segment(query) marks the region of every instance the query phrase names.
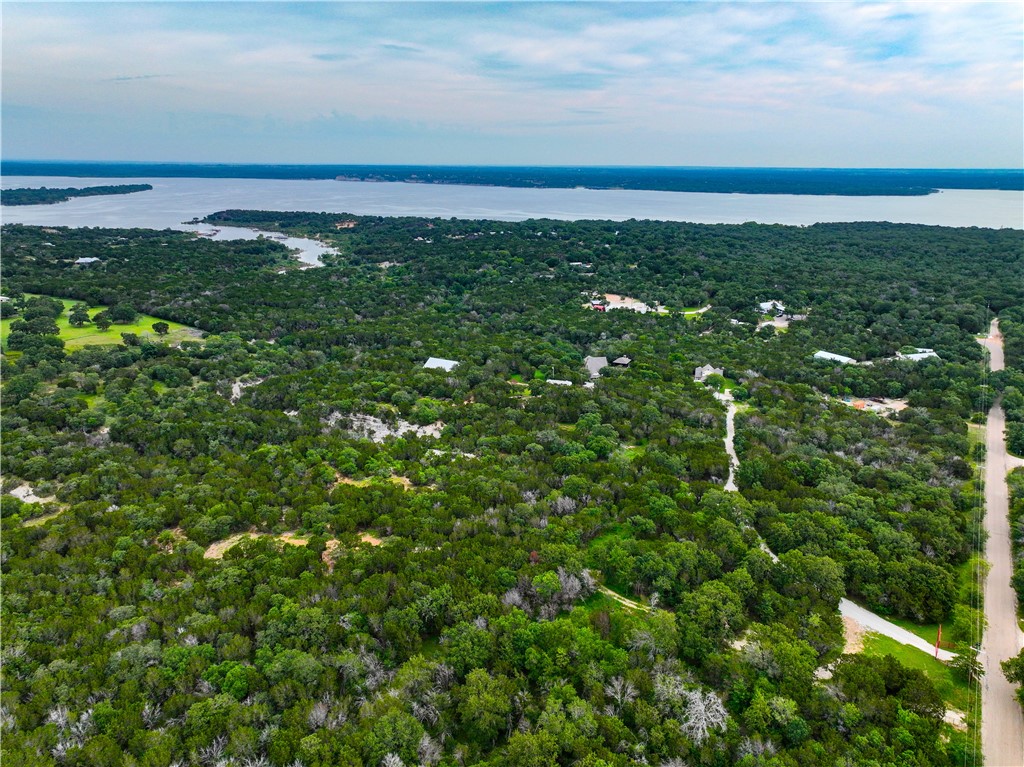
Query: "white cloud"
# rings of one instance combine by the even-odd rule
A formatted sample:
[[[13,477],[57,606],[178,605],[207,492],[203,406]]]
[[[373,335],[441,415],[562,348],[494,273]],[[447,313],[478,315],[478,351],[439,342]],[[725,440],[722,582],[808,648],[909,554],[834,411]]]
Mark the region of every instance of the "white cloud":
[[[469,131],[518,141],[506,147],[524,161],[545,141],[545,151],[562,146],[569,162],[580,162],[578,132],[603,138],[608,148],[591,162],[615,162],[615,150],[632,152],[622,162],[675,163],[702,162],[687,149],[712,126],[720,139],[710,163],[726,163],[747,151],[751,124],[775,132],[763,140],[832,142],[836,164],[884,164],[843,147],[854,124],[878,145],[876,156],[893,165],[893,148],[916,139],[933,140],[934,164],[1020,164],[1022,10],[1017,3],[729,3],[488,5],[464,4],[157,4],[77,5],[4,3],[3,104],[81,115],[133,117],[148,112],[223,115],[236,126],[263,121],[297,125],[344,115],[355,120],[404,125],[409,133],[428,127],[435,140]],[[997,141],[983,152],[973,146],[981,120],[990,144],[994,126]],[[630,138],[656,134],[663,142],[630,148]],[[935,120],[945,122],[940,136],[928,139]],[[26,151],[7,140],[7,155]],[[159,153],[159,134],[149,138]]]

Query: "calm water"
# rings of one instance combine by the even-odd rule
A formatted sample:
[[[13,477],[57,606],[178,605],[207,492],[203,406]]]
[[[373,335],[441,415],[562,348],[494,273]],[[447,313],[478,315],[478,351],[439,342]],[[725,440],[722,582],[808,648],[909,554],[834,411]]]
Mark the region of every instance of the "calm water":
[[[227,208],[344,213],[363,215],[447,217],[517,221],[531,218],[627,220],[631,218],[708,223],[738,223],[749,222],[806,225],[822,222],[878,221],[949,226],[1024,229],[1024,191],[945,190],[937,194],[915,197],[861,197],[729,194],[571,189],[544,189],[299,180],[162,178],[100,179],[63,177],[7,177],[2,178],[2,187],[78,187],[124,183],[150,183],[153,191],[117,196],[81,198],[54,205],[0,208],[1,221],[43,225],[166,228],[210,231],[213,226],[186,226],[182,222]],[[290,238],[286,243],[306,251],[303,260],[314,264],[318,243]],[[253,231],[222,229],[218,237],[256,236]]]

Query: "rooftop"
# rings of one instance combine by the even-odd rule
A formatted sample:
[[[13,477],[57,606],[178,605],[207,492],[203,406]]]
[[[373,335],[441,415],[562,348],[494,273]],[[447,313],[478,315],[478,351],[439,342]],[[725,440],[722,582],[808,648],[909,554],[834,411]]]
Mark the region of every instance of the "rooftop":
[[[939,356],[933,349],[925,348],[915,348],[914,353],[905,353],[897,352],[897,358],[914,361],[918,361],[930,358],[939,358]]]
[[[598,378],[601,370],[609,364],[607,357],[603,356],[600,357],[588,356],[584,360],[584,364],[588,371],[591,378]]]
[[[724,376],[724,369],[715,367],[710,364],[705,365],[700,367],[696,367],[694,373],[694,380],[698,382],[702,382],[706,380],[708,376],[715,374],[722,376]]]
[[[815,359],[818,359],[837,362],[843,364],[854,364],[857,360],[846,356],[819,350],[813,355]]]
[[[440,358],[431,357],[422,365],[426,369],[442,369],[449,372],[461,363],[457,361]]]

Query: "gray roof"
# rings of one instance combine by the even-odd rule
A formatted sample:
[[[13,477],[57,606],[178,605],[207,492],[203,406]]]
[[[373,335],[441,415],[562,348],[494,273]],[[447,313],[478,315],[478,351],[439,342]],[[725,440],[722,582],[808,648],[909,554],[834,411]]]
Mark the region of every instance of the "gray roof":
[[[461,364],[457,361],[440,358],[430,357],[423,366],[426,369],[442,369],[449,372],[458,365]]]
[[[584,364],[592,378],[597,378],[600,374],[600,370],[609,365],[607,357],[602,356],[600,357],[587,356],[584,361]]]
[[[632,359],[626,356],[621,356],[612,361],[612,364],[617,365],[627,366],[632,363]]]
[[[715,374],[724,376],[724,369],[713,367],[710,363],[703,366],[695,368],[694,375],[694,380],[700,382],[705,380],[710,375]]]

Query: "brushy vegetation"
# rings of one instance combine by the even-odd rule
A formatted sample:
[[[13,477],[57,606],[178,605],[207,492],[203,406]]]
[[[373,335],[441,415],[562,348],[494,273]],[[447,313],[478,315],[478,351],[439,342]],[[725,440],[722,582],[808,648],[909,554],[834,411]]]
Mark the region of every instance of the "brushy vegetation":
[[[1020,232],[861,224],[801,228],[605,222],[487,222],[227,211],[213,220],[317,236],[334,242],[340,254],[320,270],[291,271],[288,251],[274,241],[211,242],[173,231],[3,229],[4,311],[17,313],[19,358],[2,360],[5,492],[25,484],[55,494],[60,513],[39,525],[39,505],[0,495],[3,530],[3,758],[23,764],[454,765],[663,765],[960,764],[974,739],[943,724],[943,678],[884,657],[844,655],[838,601],[850,594],[877,611],[920,623],[956,622],[977,600],[962,578],[974,556],[977,499],[966,423],[982,394],[981,349],[974,339],[997,311],[1024,302]],[[120,344],[68,348],[54,320],[66,307],[28,292],[166,318],[211,333],[201,343],[126,336]],[[724,406],[692,374],[705,362],[723,368],[744,408],[736,418],[739,492],[725,492]],[[697,317],[586,309],[593,292],[612,292],[667,306],[713,306]],[[771,298],[806,316],[783,333],[757,328],[757,303]],[[842,395],[902,397],[907,408],[885,418],[837,401]],[[633,358],[629,367],[608,366],[589,389],[585,355]],[[935,348],[941,358],[915,362],[889,359],[904,345]],[[844,353],[874,365],[836,365],[811,359],[817,348]],[[253,534],[214,559],[206,548],[239,533]],[[451,372],[422,368],[430,355],[459,361]],[[70,267],[81,256],[99,259],[84,270]]]

